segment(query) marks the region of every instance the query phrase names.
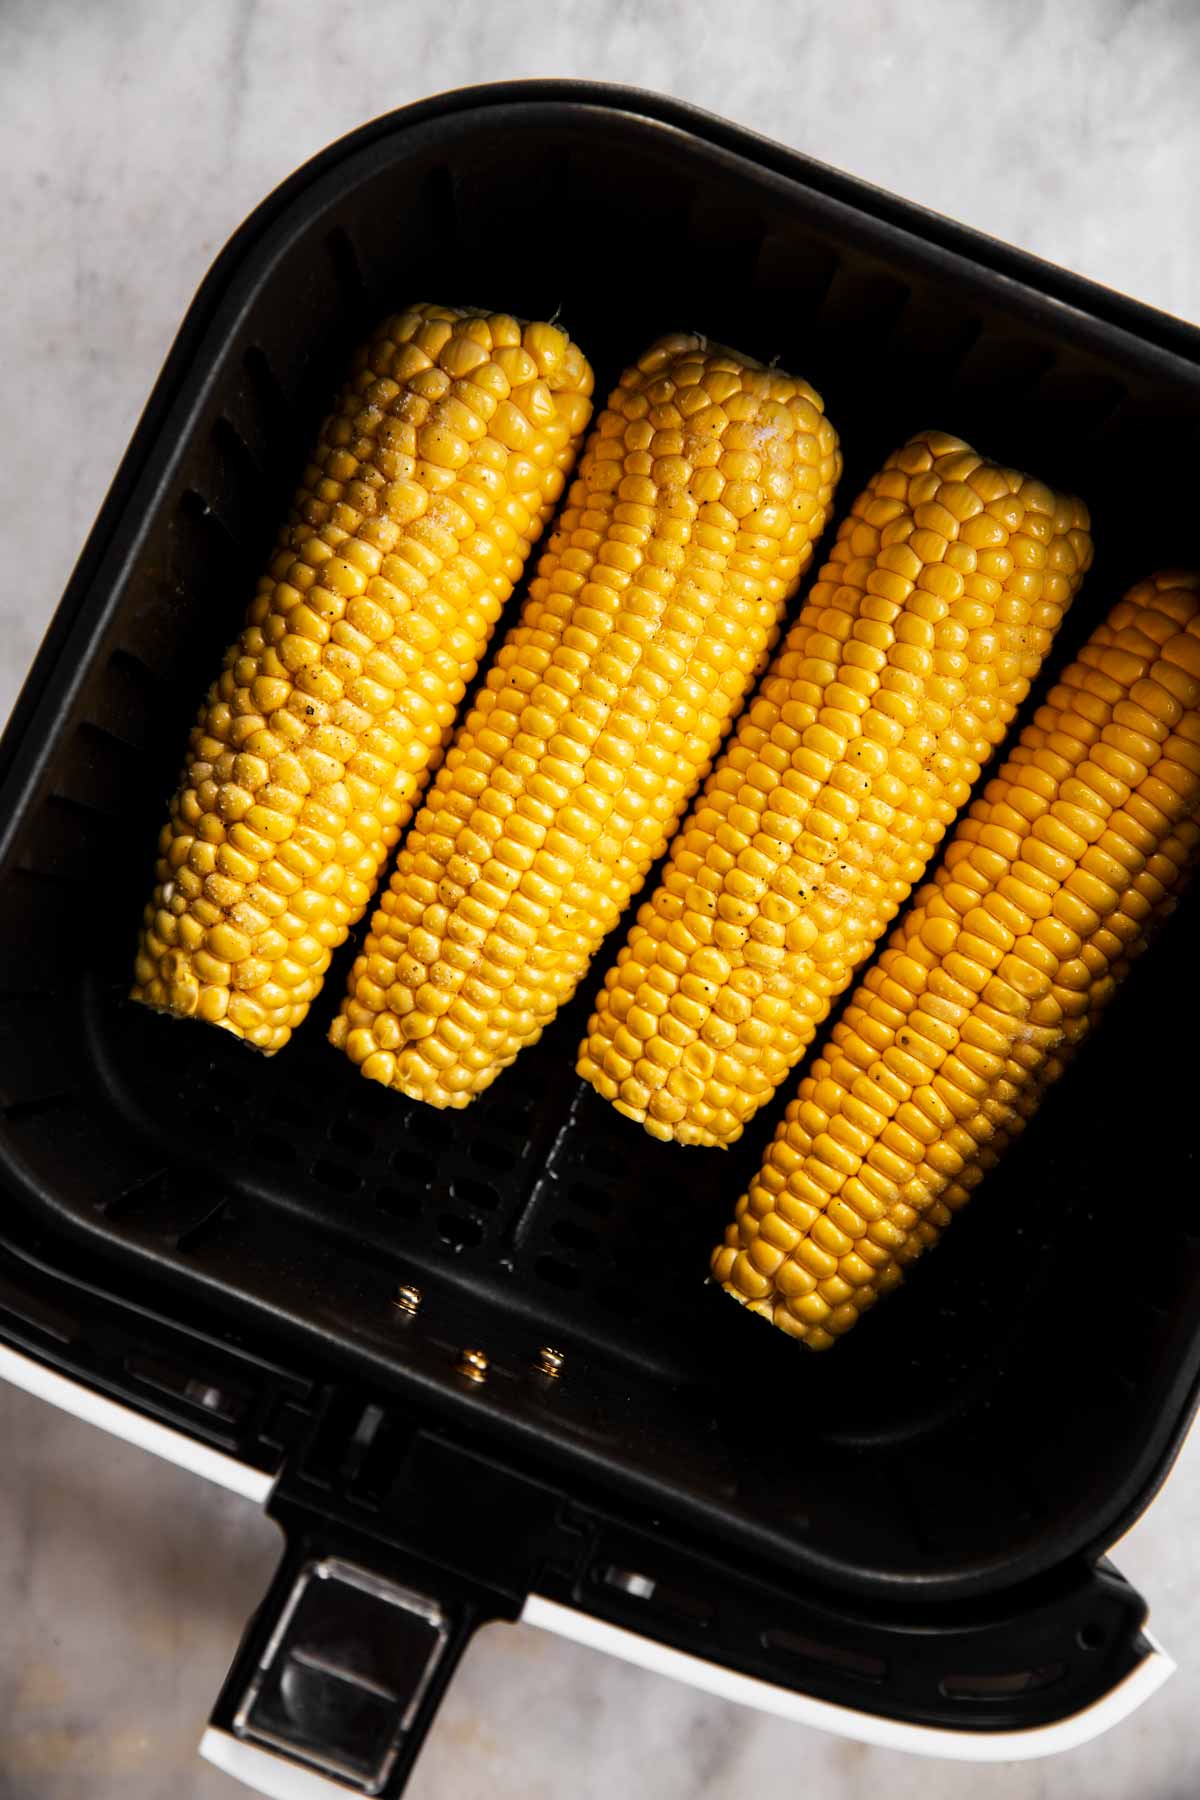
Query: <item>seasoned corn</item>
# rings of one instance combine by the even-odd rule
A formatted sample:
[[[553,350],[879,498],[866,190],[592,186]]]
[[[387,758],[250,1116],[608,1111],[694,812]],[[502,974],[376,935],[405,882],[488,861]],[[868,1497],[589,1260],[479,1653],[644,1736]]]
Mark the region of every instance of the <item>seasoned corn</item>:
[[[825,1016],[910,892],[1015,713],[1091,560],[1092,548],[1084,506],[1011,469],[989,464],[958,439],[927,431],[890,456],[842,524],[831,557],[679,834],[657,891],[642,908],[596,1002],[577,1069],[603,1095],[655,1136],[688,1144],[728,1146],[799,1060]]]
[[[788,1111],[713,1263],[713,1273],[736,1298],[814,1348],[826,1348],[901,1277],[903,1266],[935,1240],[1066,1064],[1180,887],[1200,838],[1200,576],[1173,572],[1142,583],[1116,606],[1054,688],[1000,771],[963,820],[934,879],[923,889],[856,993]]]
[[[542,559],[519,625],[510,633],[405,842],[330,1036],[369,1077],[438,1106],[463,1106],[533,1041],[571,993],[668,838],[778,632],[781,613],[825,525],[840,465],[836,436],[808,385],[687,336],[662,339],[621,380],[589,441],[563,516]]]
[[[337,409],[327,421],[271,563],[192,731],[183,775],[160,839],[155,889],[144,914],[132,997],[152,1007],[211,1021],[270,1054],[285,1044],[318,992],[331,955],[364,912],[386,854],[411,815],[430,763],[440,752],[495,622],[560,494],[590,414],[591,370],[578,348],[555,326],[422,304],[387,321],[359,354]]]

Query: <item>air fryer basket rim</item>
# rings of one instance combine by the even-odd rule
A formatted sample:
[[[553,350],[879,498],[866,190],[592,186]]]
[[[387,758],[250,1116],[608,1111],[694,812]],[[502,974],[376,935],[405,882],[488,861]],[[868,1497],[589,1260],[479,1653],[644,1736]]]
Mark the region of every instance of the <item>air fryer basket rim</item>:
[[[65,589],[0,735],[0,779],[8,780],[39,693],[55,669],[67,624],[99,557],[164,415],[183,380],[194,349],[249,248],[290,203],[350,155],[395,132],[445,117],[503,106],[550,102],[622,112],[657,122],[743,156],[846,202],[851,208],[885,222],[896,221],[926,241],[949,249],[1006,279],[1019,282],[1078,311],[1083,318],[1099,318],[1139,341],[1200,362],[1200,330],[1176,317],[859,178],[693,104],[632,85],[567,78],[545,78],[479,84],[448,90],[386,113],[344,134],[301,164],[255,206],[218,252],[185,314]]]

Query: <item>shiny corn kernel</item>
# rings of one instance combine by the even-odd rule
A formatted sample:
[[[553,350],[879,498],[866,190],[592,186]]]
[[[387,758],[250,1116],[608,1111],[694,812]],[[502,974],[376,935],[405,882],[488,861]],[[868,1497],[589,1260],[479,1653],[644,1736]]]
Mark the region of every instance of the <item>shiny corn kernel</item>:
[[[511,630],[414,823],[376,913],[330,1040],[356,1057],[366,1032],[382,1043],[387,1025],[405,1046],[387,1077],[393,1087],[440,1107],[463,1107],[539,1034],[568,998],[659,854],[777,634],[784,605],[807,566],[826,522],[841,463],[836,436],[808,385],[681,334],[661,341],[623,376],[593,434],[517,625]],[[738,1039],[733,1026],[714,1014],[703,1042],[694,1042],[728,969],[721,933],[728,922],[673,906],[665,954],[693,970],[667,1003],[649,983],[637,1006],[620,1008],[605,1050],[605,1082],[615,1102],[664,1137],[677,1128],[694,1090],[716,1092],[734,1071],[718,1054]],[[741,843],[740,883],[757,896],[757,847]],[[496,997],[465,1017],[456,1008],[473,984]],[[703,1078],[672,1041],[677,1028],[703,1056]],[[554,345],[539,341],[530,353],[554,367]],[[775,953],[769,919],[767,938],[753,949],[768,961]]]
[[[711,1266],[728,1292],[813,1348],[825,1348],[900,1278],[904,1266],[936,1240],[1063,1071],[1166,914],[1200,853],[1200,763],[1174,765],[1173,745],[1200,740],[1200,628],[1200,575],[1172,571],[1137,585],[1098,628],[961,823],[934,879],[921,890],[806,1076]],[[940,927],[958,916],[968,937],[1015,866],[1060,823],[1085,853],[1109,815],[1107,799],[1088,789],[1085,774],[1112,755],[1127,758],[1129,721],[1139,706],[1146,718],[1170,719],[1177,735],[1148,740],[1143,763],[1121,762],[1130,804],[1146,791],[1154,792],[1156,824],[1147,843],[1113,836],[1104,871],[1070,929],[1054,915],[1021,929],[977,1000],[956,973],[951,980],[963,1003],[948,1005],[939,976],[955,958]],[[882,1214],[868,1229],[872,1256],[847,1227],[869,1177],[881,1173],[894,1184]],[[805,1298],[819,1262],[824,1295],[838,1279],[850,1290],[829,1319],[817,1316]],[[862,1103],[887,1078],[901,1102],[891,1124]],[[1049,871],[1052,902],[1066,892],[1076,867],[1068,855]],[[1013,802],[1035,790],[1046,804],[1031,822]],[[925,1044],[954,1052],[923,1068]],[[873,1013],[877,1034],[868,1041],[862,1023]]]
[[[319,990],[329,956],[363,914],[383,861],[415,809],[429,765],[449,737],[454,711],[523,564],[551,515],[590,415],[591,370],[577,347],[556,328],[423,304],[387,321],[359,353],[236,643],[193,728],[182,784],[173,801],[140,942],[133,997],[155,1008],[204,1018],[272,1053],[284,1045]],[[320,942],[290,972],[270,902],[282,894]],[[394,1058],[373,1051],[360,1060],[372,1079],[388,1079]],[[184,961],[168,974],[165,955],[177,944]],[[506,430],[494,429],[501,400]],[[522,459],[507,448],[519,436]],[[511,392],[508,370],[524,384]]]
[[[600,1094],[617,1098],[605,1055],[620,1017],[665,973],[671,974],[668,912],[660,896],[682,896],[703,872],[726,938],[717,937],[728,970],[695,995],[680,1047],[703,1035],[712,1016],[731,1020],[742,1055],[727,1105],[717,1105],[709,1082],[664,1133],[686,1144],[728,1145],[786,1077],[924,869],[1017,708],[1092,557],[1086,510],[1016,472],[987,464],[963,442],[926,432],[894,454],[856,501],[799,616],[675,840],[658,894],[640,911],[628,938],[629,957],[598,997],[576,1065]],[[771,1031],[731,1013],[725,996],[748,969],[769,969],[779,1006]],[[964,581],[985,554],[990,558],[986,593],[964,597]],[[952,920],[930,920],[927,950],[951,949]],[[986,966],[960,956],[958,978],[979,989],[989,976]],[[1043,562],[1064,575],[1059,598],[1048,598]],[[778,942],[770,927],[781,900],[789,905]],[[768,742],[780,752],[773,764],[762,757]]]

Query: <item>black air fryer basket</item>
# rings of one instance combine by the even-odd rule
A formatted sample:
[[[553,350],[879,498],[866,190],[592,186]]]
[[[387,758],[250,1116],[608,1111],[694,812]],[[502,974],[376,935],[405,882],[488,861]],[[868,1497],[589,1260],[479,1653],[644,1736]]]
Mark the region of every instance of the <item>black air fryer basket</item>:
[[[554,1029],[466,1113],[438,1114],[366,1083],[324,1041],[355,945],[335,960],[322,1000],[289,1049],[266,1061],[226,1035],[153,1016],[125,1000],[157,831],[196,703],[235,627],[350,349],[385,312],[421,297],[562,318],[596,363],[600,393],[659,330],[691,328],[804,374],[820,388],[848,453],[841,508],[896,443],[933,424],[1087,497],[1098,551],[1056,664],[1132,580],[1190,555],[1200,387],[1200,334],[1179,323],[678,104],[629,90],[555,81],[460,92],[377,120],[312,161],[260,206],[217,261],[188,314],[22,695],[3,743],[0,858],[0,1370],[267,1499],[288,1547],[215,1710],[208,1753],[277,1794],[304,1771],[358,1792],[398,1794],[462,1646],[480,1621],[521,1615],[728,1694],[864,1737],[970,1757],[1017,1757],[1082,1739],[1130,1709],[1170,1668],[1144,1633],[1145,1605],[1101,1557],[1162,1481],[1195,1406],[1200,1357],[1200,1260],[1189,1065],[1167,1022],[1197,1002],[1197,902],[1184,904],[1073,1071],[938,1251],[830,1357],[809,1356],[704,1285],[708,1254],[779,1116],[767,1112],[727,1155],[653,1143],[576,1080],[572,1054],[610,947]]]

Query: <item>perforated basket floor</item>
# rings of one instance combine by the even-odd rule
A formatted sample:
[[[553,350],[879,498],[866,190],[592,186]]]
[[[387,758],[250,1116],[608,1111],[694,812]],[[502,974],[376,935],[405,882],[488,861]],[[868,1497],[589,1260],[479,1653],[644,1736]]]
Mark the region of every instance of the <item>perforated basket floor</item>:
[[[1185,907],[1061,1090],[934,1257],[832,1357],[808,1358],[703,1285],[708,1251],[779,1115],[764,1114],[730,1155],[656,1145],[575,1081],[572,1054],[606,958],[553,1031],[467,1113],[440,1115],[365,1084],[323,1040],[355,947],[347,945],[298,1041],[269,1062],[215,1031],[147,1016],[124,998],[158,825],[194,708],[239,617],[322,408],[355,340],[387,309],[424,296],[561,316],[595,360],[602,386],[661,329],[694,328],[807,375],[822,391],[848,451],[842,506],[896,441],[931,423],[1084,493],[1093,510],[1099,556],[1057,660],[1135,576],[1189,557],[1200,379],[1193,333],[681,108],[578,91],[399,115],[329,153],[251,219],[200,295],[9,734],[0,912],[0,1089],[9,1205],[116,1266],[153,1268],[164,1292],[202,1296],[218,1318],[301,1335],[331,1357],[433,1405],[463,1406],[450,1369],[453,1346],[476,1341],[490,1351],[496,1377],[470,1402],[479,1423],[680,1525],[702,1524],[742,1548],[856,1587],[937,1591],[999,1585],[1107,1538],[1146,1498],[1188,1414],[1200,1359],[1190,1074],[1165,1022],[1196,1003],[1196,904]],[[534,1347],[549,1341],[567,1353],[567,1377],[550,1396],[521,1378]],[[418,1283],[428,1299],[415,1332],[398,1333],[390,1296],[401,1279]]]

